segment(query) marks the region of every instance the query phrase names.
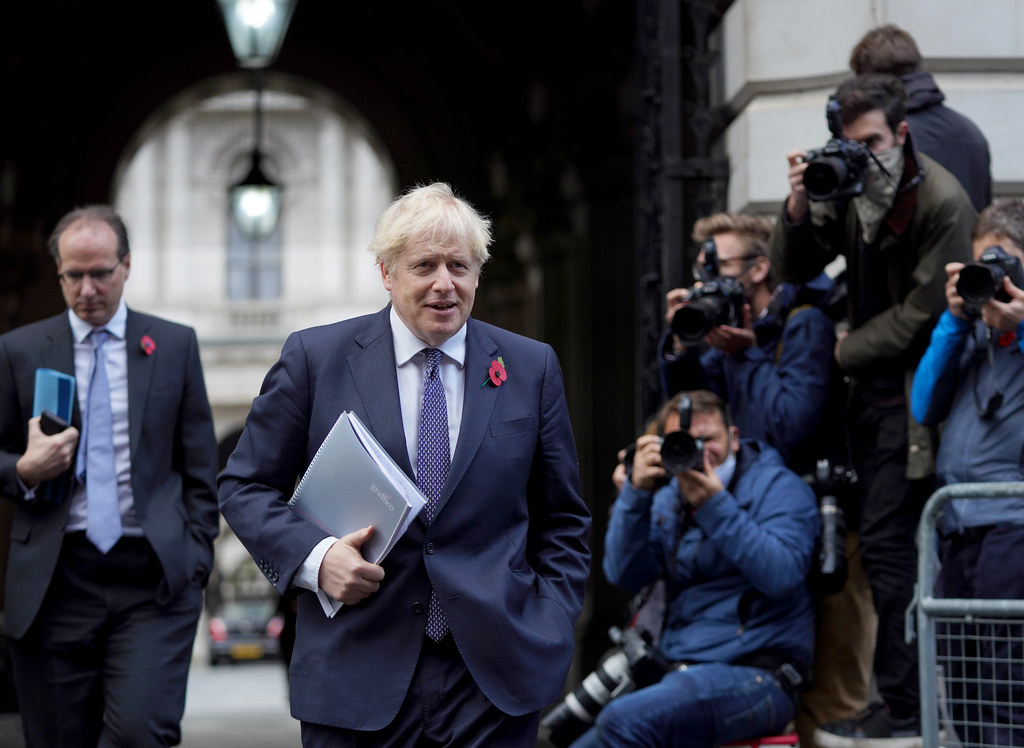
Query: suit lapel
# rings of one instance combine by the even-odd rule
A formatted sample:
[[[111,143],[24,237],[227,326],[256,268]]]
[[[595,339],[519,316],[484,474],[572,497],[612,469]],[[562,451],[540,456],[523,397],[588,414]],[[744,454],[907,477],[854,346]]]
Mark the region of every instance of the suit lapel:
[[[52,318],[46,334],[46,344],[40,351],[40,367],[49,368],[68,374],[72,377],[76,376],[74,361],[74,342],[69,321],[66,313]],[[81,429],[81,418],[79,410],[79,399],[76,385],[72,411],[72,424],[77,428]]]
[[[363,333],[356,337],[356,342],[361,348],[347,359],[349,367],[363,410],[357,413],[374,436],[408,476],[413,477],[403,425],[395,362],[395,354],[389,319],[390,305],[377,314]]]
[[[155,359],[160,355],[159,349],[152,354],[147,356],[137,344],[148,331],[149,325],[129,308],[126,324],[126,334],[125,338],[128,387],[128,406],[130,449],[132,455],[136,454],[145,417],[145,407],[156,363]]]

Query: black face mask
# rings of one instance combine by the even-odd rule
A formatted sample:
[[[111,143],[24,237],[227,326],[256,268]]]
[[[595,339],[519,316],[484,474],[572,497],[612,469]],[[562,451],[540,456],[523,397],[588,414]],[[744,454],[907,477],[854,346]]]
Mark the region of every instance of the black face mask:
[[[695,263],[694,271],[695,279],[705,283],[721,278],[721,261],[718,254],[716,245],[713,237],[709,237],[702,245],[702,250],[704,257],[704,263]],[[733,259],[745,261],[745,265],[740,273],[735,276],[728,276],[742,285],[746,294],[749,296],[749,288],[745,276],[759,255],[755,254],[747,254]]]

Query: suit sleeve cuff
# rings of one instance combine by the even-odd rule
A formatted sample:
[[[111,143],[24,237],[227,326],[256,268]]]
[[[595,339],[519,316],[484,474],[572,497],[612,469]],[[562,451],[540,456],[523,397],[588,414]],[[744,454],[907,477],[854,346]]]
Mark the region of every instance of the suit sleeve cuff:
[[[294,584],[298,587],[309,590],[315,593],[327,618],[333,618],[343,604],[326,594],[318,585],[320,567],[327,552],[338,539],[333,536],[329,536],[320,541],[307,556],[295,577]]]
[[[15,471],[15,477],[17,484],[23,493],[22,498],[25,501],[30,501],[34,499],[38,488],[40,484],[30,488],[23,481],[19,475]]]

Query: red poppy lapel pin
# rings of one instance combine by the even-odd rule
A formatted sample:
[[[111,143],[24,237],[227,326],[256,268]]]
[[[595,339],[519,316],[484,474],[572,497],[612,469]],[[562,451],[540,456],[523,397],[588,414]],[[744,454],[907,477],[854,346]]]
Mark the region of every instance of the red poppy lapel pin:
[[[499,356],[497,359],[492,361],[489,370],[487,379],[482,384],[482,386],[492,385],[498,387],[507,380],[507,372],[502,357]]]
[[[156,351],[156,342],[148,335],[144,335],[141,339],[140,344],[140,348],[147,356],[151,356]]]

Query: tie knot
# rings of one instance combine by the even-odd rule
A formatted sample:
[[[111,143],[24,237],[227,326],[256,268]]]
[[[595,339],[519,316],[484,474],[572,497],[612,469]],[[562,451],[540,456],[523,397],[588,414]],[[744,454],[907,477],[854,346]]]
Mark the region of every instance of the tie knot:
[[[430,377],[437,369],[441,360],[442,354],[441,350],[434,348],[422,349],[425,357],[425,366],[424,371],[426,377]]]
[[[89,334],[93,341],[94,348],[97,349],[101,348],[107,340],[110,334],[106,328],[102,328],[98,329],[95,329]]]

